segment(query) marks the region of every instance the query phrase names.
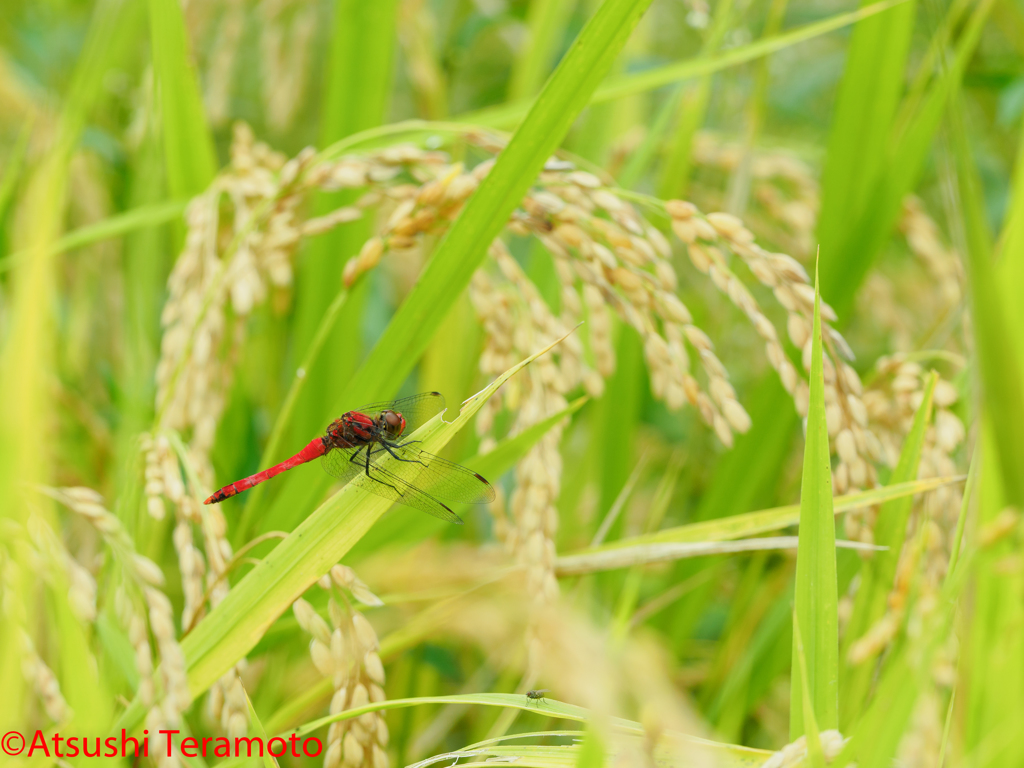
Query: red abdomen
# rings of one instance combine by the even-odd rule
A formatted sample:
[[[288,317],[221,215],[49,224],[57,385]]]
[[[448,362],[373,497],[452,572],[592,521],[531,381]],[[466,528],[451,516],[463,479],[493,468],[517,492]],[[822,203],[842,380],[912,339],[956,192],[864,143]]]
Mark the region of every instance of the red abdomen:
[[[221,488],[205,500],[204,504],[218,503],[228,498],[257,485],[287,470],[305,463],[321,456],[326,452],[327,447],[323,438],[318,437],[312,441],[297,454],[279,464]]]

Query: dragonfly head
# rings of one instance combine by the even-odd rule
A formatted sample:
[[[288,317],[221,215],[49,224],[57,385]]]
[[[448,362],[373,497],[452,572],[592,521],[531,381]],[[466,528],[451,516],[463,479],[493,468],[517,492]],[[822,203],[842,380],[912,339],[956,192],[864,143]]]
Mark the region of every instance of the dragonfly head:
[[[389,436],[394,437],[398,437],[402,434],[406,427],[406,421],[402,414],[396,411],[390,410],[385,410],[380,413],[379,419]]]

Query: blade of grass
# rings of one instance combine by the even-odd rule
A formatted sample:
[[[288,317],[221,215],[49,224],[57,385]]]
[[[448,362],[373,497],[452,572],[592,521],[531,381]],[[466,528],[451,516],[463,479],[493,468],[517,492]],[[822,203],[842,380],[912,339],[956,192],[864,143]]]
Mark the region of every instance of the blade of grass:
[[[136,207],[123,213],[114,215],[96,223],[79,228],[56,240],[47,252],[48,256],[58,255],[62,253],[142,230],[179,219],[185,210],[188,201],[181,200]],[[0,273],[24,266],[30,255],[27,251],[19,251],[12,254],[0,264]]]
[[[191,58],[185,23],[180,4],[175,0],[149,0],[150,37],[152,49],[153,67],[161,108],[161,128],[164,144],[167,179],[170,194],[176,198],[191,197],[203,191],[213,179],[217,169],[215,150],[206,119],[196,73]]]
[[[612,526],[617,520],[622,510],[640,479],[646,467],[646,454],[641,454],[633,470],[601,522],[591,541],[591,550],[601,548]]]
[[[1007,561],[1014,549],[1012,542],[1007,541],[977,560],[974,603],[967,625],[966,651],[960,658],[962,695],[958,715],[966,718],[965,747],[973,756],[998,733],[1016,733],[1012,743],[998,747],[1003,751],[982,765],[1019,764],[1024,757],[1024,747],[1017,724],[1024,715],[1019,698],[1012,693],[1022,685],[1021,660],[1024,656],[1024,637],[1020,601],[1013,596],[1021,594],[1020,574],[1010,574],[998,567],[998,563]],[[1024,132],[1022,128],[1009,210],[1000,244],[1000,260],[996,267],[1007,323],[1005,330],[1016,351],[1018,363],[1024,359],[1024,341],[1021,329],[1022,313],[1018,299],[1020,279],[1024,272]],[[1003,512],[1005,502],[996,488],[1000,485],[999,470],[992,457],[994,448],[990,425],[983,428],[984,442],[972,456],[971,475],[978,474],[980,493],[976,494],[978,527],[989,524]],[[958,577],[963,567],[963,535],[971,497],[966,492],[956,532],[947,580]]]
[[[267,746],[267,751],[263,753],[263,763],[266,768],[280,768],[276,758],[269,754],[269,741],[267,732],[257,714],[247,691],[243,688],[243,692],[245,696],[249,718],[251,732],[255,732]]]
[[[725,210],[741,218],[745,215],[752,184],[753,164],[753,152],[758,142],[764,123],[767,110],[767,101],[770,79],[770,60],[762,59],[753,65],[754,75],[753,91],[746,110],[746,126],[743,144],[743,153],[735,170],[730,179]],[[777,35],[782,26],[788,6],[788,0],[770,0],[762,37]]]
[[[820,739],[820,734],[815,715],[815,709],[808,681],[809,674],[807,660],[802,638],[797,611],[793,610],[793,628],[794,651],[800,673],[799,677],[801,682],[801,695],[799,705],[801,709],[806,737],[808,764],[813,768],[824,768],[825,762]]]
[[[479,383],[479,361],[484,342],[484,331],[479,322],[467,288],[456,299],[425,350],[418,369],[418,381],[423,383],[421,388],[444,392],[456,399],[461,400],[468,396]],[[477,440],[473,431],[467,431],[458,436],[449,450],[454,457],[464,455]]]
[[[600,552],[642,544],[677,542],[718,541],[742,538],[772,531],[798,524],[800,520],[800,505],[788,505],[779,507],[665,529],[655,533],[621,539],[607,544],[570,553],[577,554]],[[877,505],[893,500],[928,492],[937,488],[964,480],[963,476],[952,478],[932,478],[891,485],[845,495],[834,499],[834,510],[836,514]]]
[[[479,186],[444,237],[421,276],[358,371],[327,406],[337,414],[362,402],[384,399],[398,390],[421,356],[444,317],[486,255],[490,243],[499,235],[508,219],[601,80],[651,0],[607,0],[581,32],[484,181]],[[323,491],[327,480],[303,478],[302,482],[286,481],[274,505],[262,519],[272,528],[281,528]]]
[[[831,255],[822,291],[841,319],[847,317],[857,290],[881,249],[890,236],[900,213],[903,199],[917,184],[931,148],[932,142],[948,103],[959,87],[967,66],[973,56],[994,0],[979,0],[958,41],[955,56],[949,67],[938,76],[913,117],[905,119],[906,128],[890,138],[885,174],[879,178],[868,198],[867,207],[850,230],[851,234],[842,245],[842,251]]]
[[[804,685],[810,689],[816,723],[826,729],[838,728],[838,642],[836,549],[829,442],[825,415],[819,284],[816,267],[810,391],[801,490],[799,546],[797,556],[795,596],[793,665],[791,688],[790,737],[795,741],[811,725],[804,720],[802,701]],[[800,642],[806,652],[808,678],[805,682],[798,656]]]
[[[917,71],[909,85],[896,119],[896,130],[901,132],[917,113],[936,72],[942,67],[955,32],[962,25],[964,16],[971,7],[971,0],[954,0],[949,5],[945,15],[932,34],[928,47],[917,67]]]
[[[5,330],[0,349],[0,496],[6,500],[0,509],[2,521],[13,520],[15,530],[23,530],[30,510],[22,501],[25,484],[46,484],[52,469],[52,442],[39,426],[48,423],[55,375],[53,314],[58,298],[54,260],[49,254],[60,233],[66,209],[70,161],[90,113],[104,96],[103,81],[110,69],[118,64],[132,31],[132,6],[113,0],[103,0],[94,6],[85,39],[62,105],[52,143],[38,167],[25,182],[19,232],[29,256],[26,269],[16,272],[8,287],[9,304],[5,305]],[[53,595],[54,624],[60,623],[60,649],[66,664],[59,682],[72,688],[64,693],[70,706],[81,712],[81,723],[90,728],[89,712],[103,713],[110,703],[98,684],[91,686],[76,665],[91,657],[86,633],[72,614],[65,588]],[[0,703],[0,721],[25,725],[29,708],[25,699],[25,682],[20,670],[22,626],[9,618],[0,623],[0,683],[6,691]],[[39,568],[27,558],[28,548],[7,534],[0,543],[9,571],[9,578],[27,589],[10,597],[24,607],[25,630],[34,631],[36,614],[41,610],[27,590]],[[52,508],[43,503],[34,510],[49,522],[52,518]]]
[[[841,14],[716,54],[706,58],[701,57],[618,77],[598,88],[589,103],[597,104],[656,89],[666,85],[693,79],[745,63],[856,23],[861,20],[886,11],[909,0],[887,0],[877,4]],[[459,115],[456,119],[474,124],[496,127],[512,127],[530,110],[527,102],[516,102]]]
[[[676,453],[671,459],[662,476],[648,509],[644,529],[649,532],[659,528],[672,499],[683,468],[683,462],[680,454]],[[641,568],[634,567],[627,573],[618,597],[611,629],[613,636],[623,637],[630,625],[630,619],[636,607],[644,574]],[[631,480],[639,475],[635,473]]]
[[[822,176],[821,209],[817,230],[821,251],[829,257],[825,262],[831,269],[831,259],[843,255],[842,246],[863,210],[876,183],[885,166],[886,150],[903,87],[917,3],[912,1],[893,9],[890,13],[865,20],[854,27],[838,92]],[[874,0],[865,0],[861,5],[870,7]]]
[[[526,17],[527,41],[513,63],[509,82],[508,99],[513,101],[528,99],[539,91],[550,70],[561,36],[574,9],[575,0],[531,0]]]
[[[560,412],[546,418],[515,436],[501,441],[493,450],[465,460],[463,463],[486,477],[499,477],[512,468],[552,427],[575,414],[590,399],[584,396],[576,399]]]
[[[657,155],[674,116],[683,86],[677,86],[659,108],[645,133],[643,141],[629,156],[617,178],[618,187],[625,189],[634,189]]]
[[[796,548],[799,540],[797,536],[780,536],[712,542],[680,542],[636,545],[601,552],[560,557],[556,559],[555,568],[559,576],[570,576],[671,561],[693,557],[703,557],[709,555]],[[877,545],[870,545],[859,542],[842,540],[837,542],[836,546],[859,550],[878,551]]]
[[[983,444],[981,492],[979,498],[979,526],[991,525],[1009,505],[1019,510],[1024,506],[1024,438],[1024,402],[1021,361],[1018,356],[1022,331],[1009,325],[992,257],[981,182],[972,155],[961,108],[949,109],[950,134],[966,245],[973,329],[980,382]],[[1024,735],[1017,726],[1024,711],[1019,696],[1011,692],[1024,685],[1024,635],[1019,597],[1024,580],[1019,572],[1010,575],[999,563],[1015,549],[1013,540],[990,543],[978,559],[967,641],[968,655],[964,751],[982,765],[1014,765],[1024,759]],[[1006,252],[1003,258],[1021,261],[1020,253]],[[1020,269],[1016,263],[1006,269]]]
[[[5,219],[8,207],[17,189],[32,132],[35,118],[31,116],[25,119],[14,146],[10,149],[0,182],[0,223]],[[7,260],[0,264],[0,269],[6,264]]]
[[[942,736],[940,744],[940,749],[936,763],[936,768],[944,768],[946,755],[949,744],[949,737],[955,709],[956,695],[956,686],[955,683],[950,696],[944,723]]]
[[[751,398],[751,415],[754,425],[750,431],[738,437],[734,448],[722,457],[695,511],[696,526],[705,525],[715,530],[746,520],[740,513],[763,504],[770,503],[776,498],[778,479],[783,473],[785,459],[790,453],[799,421],[793,402],[773,373],[756,389]],[[688,639],[713,598],[713,590],[709,587],[693,592],[674,617],[673,642],[680,643]],[[674,577],[684,580],[694,575],[694,567],[683,564]],[[703,564],[703,571],[722,568],[721,560]],[[794,506],[789,524],[796,524],[799,520],[799,506]],[[720,576],[713,572],[709,585],[715,583]]]
[[[586,731],[576,757],[575,768],[603,768],[605,761],[605,750],[602,738],[595,727],[589,727]]]
[[[875,543],[889,548],[863,563],[860,572],[861,580],[854,603],[853,611],[845,631],[841,657],[845,659],[851,645],[863,636],[885,613],[888,596],[893,588],[899,558],[902,551],[913,501],[911,496],[887,502],[881,506],[875,529]],[[931,420],[933,393],[939,374],[933,372],[925,387],[923,399],[915,415],[912,427],[906,438],[896,467],[890,479],[892,483],[908,482],[917,476],[926,430]],[[855,721],[863,709],[874,672],[874,664],[866,659],[855,666],[846,668],[843,683],[844,725]]]
[[[599,509],[613,510],[631,473],[631,468],[636,460],[634,449],[643,401],[646,395],[642,342],[632,328],[622,327],[620,332],[615,354],[616,364],[615,372],[606,384],[604,395],[590,412],[590,428],[593,435],[615,435],[615,439],[590,441],[587,460],[592,468],[592,476],[596,477],[600,494],[598,502]],[[620,516],[619,522],[613,521],[607,526],[602,522],[603,536],[617,537],[622,524]]]
[[[850,739],[832,763],[830,768],[844,768],[855,760],[859,768],[882,768],[890,766],[904,737],[919,694],[930,681],[932,674],[932,660],[937,650],[946,642],[958,608],[957,602],[973,564],[964,561],[965,567],[944,584],[937,603],[938,609],[926,615],[927,625],[917,634],[919,641],[916,647],[906,642],[895,648],[882,667],[876,694],[867,710],[857,723]]]
[[[706,74],[695,83],[685,87],[678,102],[675,134],[670,140],[668,151],[661,164],[662,168],[658,186],[658,196],[664,199],[684,196],[689,178],[693,139],[705,120],[710,99],[713,77]],[[722,0],[715,4],[711,28],[701,49],[700,58],[704,59],[711,58],[718,52],[732,20],[733,0]]]
[[[717,721],[716,728],[721,729],[726,709],[730,705],[740,712],[731,716],[739,721],[732,729],[738,733],[742,726],[742,719],[749,707],[753,707],[758,702],[751,695],[753,674],[759,669],[764,669],[763,661],[780,635],[785,635],[787,628],[792,628],[792,586],[784,590],[764,612],[764,616],[749,641],[744,643],[742,654],[729,669],[729,673],[723,684],[714,691],[715,697],[707,710],[710,718]],[[787,637],[787,646],[792,645]]]
[[[1007,211],[1003,230],[999,239],[996,270],[998,283],[1002,290],[1003,305],[1012,342],[1015,348],[1018,362],[1024,364],[1024,308],[1019,300],[1019,287],[1024,284],[1024,121],[1022,121],[1018,142],[1015,168],[1013,173],[1009,207]]]
[[[139,215],[148,210],[178,210],[172,216],[180,216],[185,204],[142,205],[164,198],[163,153],[157,136],[150,131],[132,157],[128,187],[129,201],[135,206],[127,215],[135,226],[123,229],[126,235],[122,251],[123,287],[123,324],[124,352],[120,372],[121,384],[116,406],[120,415],[116,428],[115,447],[117,472],[115,509],[144,552],[149,552],[149,546],[160,537],[160,525],[143,510],[141,495],[144,480],[139,462],[139,435],[152,423],[155,395],[155,368],[159,356],[162,306],[166,296],[166,281],[172,258],[167,229],[158,218]],[[61,240],[81,234],[81,230]]]
[[[991,415],[985,415],[980,441],[980,473],[975,527],[979,532],[974,541],[965,544],[958,567],[949,582],[971,578],[971,599],[965,610],[961,667],[963,681],[961,751],[971,756],[994,752],[973,764],[988,766],[1013,765],[1019,762],[1021,744],[1019,722],[1021,704],[1016,693],[1024,675],[1022,617],[1019,597],[1024,580],[1020,573],[1009,572],[1003,564],[1020,549],[1014,537],[983,543],[981,532],[995,524],[1006,509],[1007,501]]]
[[[380,363],[396,362],[399,371],[409,372],[450,305],[438,297],[457,295],[484,257],[491,241],[500,233],[506,221],[597,86],[651,0],[606,0],[578,37],[489,174],[469,200],[442,242],[419,280],[363,366],[350,389],[369,397],[388,388],[388,383],[402,378]]]
[[[954,107],[949,110],[952,142],[959,184],[959,202],[963,214],[967,248],[967,259],[973,327],[985,411],[990,417],[997,449],[994,459],[999,463],[1008,503],[1024,509],[1024,380],[1013,331],[1008,324],[993,263],[990,238],[985,218],[985,205],[976,166],[972,157],[960,110]],[[1006,257],[1021,260],[1021,255],[1008,253]],[[1017,329],[1017,338],[1024,335]]]
[[[385,700],[354,708],[307,723],[291,731],[301,737],[331,723],[351,719],[370,712],[385,711],[427,704],[438,704],[465,703],[483,706],[507,707],[577,722],[591,722],[591,711],[585,708],[548,698],[543,701],[533,701],[520,694],[496,693],[478,693]],[[693,736],[672,734],[685,742],[721,751],[723,757],[730,755],[756,759],[771,756],[769,751],[724,744]],[[641,723],[611,716],[607,721],[610,727],[623,733],[642,736],[645,732]]]
[[[395,28],[396,0],[365,3],[354,0],[335,0],[329,58],[327,63],[320,140],[323,145],[379,125],[385,120],[392,91],[391,85],[396,32]]]
[[[976,446],[972,456],[963,493],[961,506],[951,545],[950,559],[945,580],[948,581],[954,574],[959,564],[967,518],[972,496],[977,482],[979,459],[980,453]]]

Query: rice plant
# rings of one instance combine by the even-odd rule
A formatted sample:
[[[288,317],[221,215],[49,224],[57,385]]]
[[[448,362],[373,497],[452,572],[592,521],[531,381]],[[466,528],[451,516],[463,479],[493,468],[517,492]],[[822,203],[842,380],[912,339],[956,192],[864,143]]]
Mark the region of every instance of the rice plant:
[[[622,766],[1024,766],[1024,314],[1024,12],[1012,2],[883,0],[853,5],[687,0],[380,0],[48,0],[6,0],[0,30],[0,707],[3,761],[16,765],[298,766],[377,768],[508,763],[535,768]]]

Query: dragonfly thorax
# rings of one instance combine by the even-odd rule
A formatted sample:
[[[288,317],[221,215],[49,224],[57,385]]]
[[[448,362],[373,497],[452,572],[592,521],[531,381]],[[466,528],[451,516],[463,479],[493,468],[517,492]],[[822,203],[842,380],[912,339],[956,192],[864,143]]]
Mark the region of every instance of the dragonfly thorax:
[[[347,448],[374,442],[395,440],[401,435],[406,427],[406,421],[402,414],[393,410],[382,410],[375,418],[358,411],[347,412],[328,427],[325,439],[328,448]]]

